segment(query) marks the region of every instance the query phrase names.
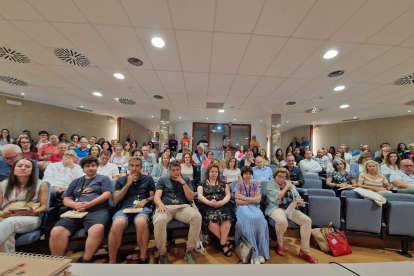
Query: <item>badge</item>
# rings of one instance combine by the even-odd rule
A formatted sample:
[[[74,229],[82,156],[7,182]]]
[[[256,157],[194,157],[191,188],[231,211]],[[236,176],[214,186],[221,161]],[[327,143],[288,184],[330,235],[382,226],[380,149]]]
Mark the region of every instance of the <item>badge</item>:
[[[133,203],[135,207],[136,204],[138,204],[139,200],[135,200]]]
[[[172,199],[172,203],[175,204],[179,204],[179,200],[174,199],[173,201]]]

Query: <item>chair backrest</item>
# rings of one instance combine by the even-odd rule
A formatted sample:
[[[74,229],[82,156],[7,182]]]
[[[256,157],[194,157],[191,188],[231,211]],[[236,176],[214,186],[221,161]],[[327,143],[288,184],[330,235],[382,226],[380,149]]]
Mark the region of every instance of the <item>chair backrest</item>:
[[[48,197],[47,204],[47,208],[49,208],[52,202],[51,203],[52,188],[50,183],[46,181],[43,181],[47,184],[48,190]]]
[[[153,167],[151,167],[153,166],[149,167],[149,172],[148,172],[150,176],[153,170]]]
[[[265,167],[267,167],[271,168],[273,174],[277,169],[277,166],[275,165],[265,165]]]
[[[388,181],[389,183],[390,181],[390,174],[384,174],[384,175]]]
[[[205,179],[205,173],[207,169],[208,168],[201,168],[201,181],[204,181]]]
[[[305,179],[305,183],[304,184],[301,188],[306,189],[313,188],[318,189],[322,189],[322,181],[318,179]]]
[[[317,174],[313,173],[306,173],[304,174],[303,174],[305,181],[308,179],[318,179],[319,181],[319,176]]]
[[[387,200],[388,201],[392,201],[409,202],[414,202],[414,195],[409,194],[395,193],[385,193],[380,195],[384,196]]]
[[[355,173],[354,176],[356,182],[358,183],[358,181],[360,173],[358,172],[359,173]]]
[[[359,195],[359,194],[352,190],[343,190],[341,194],[341,196],[345,197],[346,198],[363,199],[365,199]]]
[[[262,181],[260,184],[260,185],[261,201],[264,202],[266,201],[266,189],[268,182],[269,181]]]
[[[336,197],[335,192],[331,190],[323,189],[308,189],[307,192],[308,195],[311,196],[321,196],[332,197]]]

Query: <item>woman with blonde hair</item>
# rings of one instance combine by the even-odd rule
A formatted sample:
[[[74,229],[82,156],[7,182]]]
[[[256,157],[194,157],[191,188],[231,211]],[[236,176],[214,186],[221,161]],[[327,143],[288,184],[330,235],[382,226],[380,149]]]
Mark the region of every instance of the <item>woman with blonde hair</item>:
[[[156,165],[153,169],[151,173],[152,178],[153,176],[154,182],[158,182],[159,178],[165,176],[169,175],[170,156],[168,153],[164,153],[161,157],[161,163]]]
[[[233,157],[229,157],[226,161],[226,166],[223,171],[224,180],[228,183],[239,180],[242,180],[240,169],[238,167],[238,163],[237,158]]]
[[[373,160],[369,160],[364,163],[364,167],[363,172],[359,176],[358,182],[357,186],[361,188],[367,189],[373,191],[377,193],[390,193],[393,188],[384,175],[382,175],[379,169],[379,164]]]

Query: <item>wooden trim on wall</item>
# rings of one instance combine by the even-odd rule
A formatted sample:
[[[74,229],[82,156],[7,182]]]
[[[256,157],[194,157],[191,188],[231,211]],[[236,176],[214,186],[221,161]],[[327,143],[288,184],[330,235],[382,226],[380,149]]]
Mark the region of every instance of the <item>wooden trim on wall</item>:
[[[123,118],[119,117],[117,119],[117,137],[118,141],[120,141],[121,133],[121,119]]]
[[[314,146],[313,141],[313,130],[314,126],[312,125],[310,125],[310,140],[311,146],[310,150],[313,152],[314,152],[313,149]]]

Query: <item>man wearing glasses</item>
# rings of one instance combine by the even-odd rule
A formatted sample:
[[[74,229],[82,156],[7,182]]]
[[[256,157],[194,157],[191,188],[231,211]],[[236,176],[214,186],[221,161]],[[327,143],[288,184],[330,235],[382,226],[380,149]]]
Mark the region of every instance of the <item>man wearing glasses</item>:
[[[398,190],[398,193],[405,193],[414,194],[414,164],[412,160],[408,159],[403,159],[405,160],[401,160],[400,166],[402,170],[393,172],[390,176],[390,181],[394,188]]]
[[[11,168],[15,161],[16,161],[22,158],[22,152],[20,147],[16,145],[12,144],[8,144],[3,147],[2,154],[3,156],[1,160],[0,158],[0,182],[1,182],[8,178]],[[39,176],[39,167],[36,161],[32,161],[35,163],[37,176]]]
[[[49,156],[47,160],[46,165],[47,166],[53,163],[57,163],[62,161],[64,156],[64,155],[68,149],[67,143],[65,142],[59,142],[57,147],[58,153],[52,154]],[[78,164],[78,162],[76,158],[74,161],[75,164]]]

